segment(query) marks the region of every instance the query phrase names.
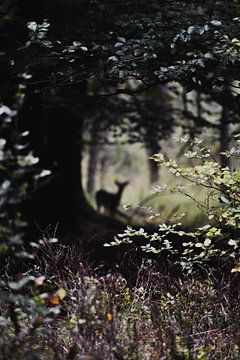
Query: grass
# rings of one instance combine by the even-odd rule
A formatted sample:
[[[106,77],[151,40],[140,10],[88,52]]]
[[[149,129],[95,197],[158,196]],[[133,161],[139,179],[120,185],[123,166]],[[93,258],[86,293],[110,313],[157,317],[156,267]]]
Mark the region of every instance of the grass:
[[[137,270],[133,282],[123,277],[119,271],[103,273],[100,267],[95,268],[83,264],[77,248],[67,248],[61,245],[53,244],[43,248],[35,271],[47,273],[46,286],[54,289],[63,288],[66,292],[66,297],[59,300],[62,311],[50,320],[42,319],[35,327],[34,331],[26,333],[23,329],[18,336],[14,336],[10,321],[2,330],[0,344],[0,359],[23,359],[62,360],[66,359],[103,360],[153,360],[175,360],[240,359],[240,334],[239,283],[237,277],[225,278],[222,274],[218,277],[211,275],[205,278],[178,277],[158,271],[151,261],[145,260]],[[34,318],[33,314],[25,325],[29,327]],[[23,322],[27,320],[19,314]],[[54,304],[47,305],[54,308]]]

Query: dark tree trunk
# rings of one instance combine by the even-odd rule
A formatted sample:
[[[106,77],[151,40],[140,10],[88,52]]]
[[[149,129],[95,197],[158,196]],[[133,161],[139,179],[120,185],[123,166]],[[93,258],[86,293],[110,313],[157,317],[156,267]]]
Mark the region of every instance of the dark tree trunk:
[[[147,132],[146,139],[145,147],[147,155],[148,164],[149,174],[149,181],[150,185],[156,184],[159,180],[159,167],[156,162],[149,158],[153,155],[160,152],[160,146],[157,140],[156,139],[155,140],[151,131],[151,130]]]
[[[105,179],[107,168],[108,159],[108,155],[107,154],[103,154],[103,155],[100,161],[100,187],[102,190],[105,186]]]
[[[30,200],[25,207],[25,212],[29,220],[34,225],[43,230],[51,224],[54,228],[58,223],[60,229],[74,229],[77,225],[78,219],[84,217],[93,212],[86,200],[82,185],[82,171],[81,166],[82,146],[82,135],[84,123],[84,108],[77,112],[73,104],[62,105],[59,101],[49,110],[43,109],[42,118],[37,115],[42,104],[38,101],[33,106],[32,102],[27,103],[21,114],[22,123],[30,130],[31,136],[31,147],[36,155],[40,157],[40,164],[42,169],[49,169],[53,172],[48,178],[44,179],[39,183],[34,191]],[[78,97],[75,102],[79,101],[79,96],[82,103],[85,95],[83,87],[78,93]],[[33,108],[29,112],[29,105]],[[41,128],[41,131],[36,129]]]
[[[93,193],[95,189],[95,185],[97,169],[98,161],[99,147],[98,145],[99,133],[95,127],[94,126],[91,132],[91,142],[89,148],[89,158],[88,162],[87,181],[87,189],[88,193],[92,194]]]
[[[46,166],[46,162],[47,158],[45,143],[45,130],[44,111],[43,100],[42,96],[38,93],[34,93],[27,96],[24,103],[24,107],[22,111],[20,111],[19,120],[19,131],[30,131],[29,138],[29,148],[34,151],[35,156],[39,157],[41,164]]]
[[[231,137],[230,132],[230,128],[229,113],[227,101],[228,96],[228,92],[230,91],[229,87],[227,86],[227,82],[226,80],[223,92],[223,97],[222,111],[220,121],[219,129],[220,135],[220,163],[222,167],[229,167],[231,166],[230,161],[230,159],[221,154],[221,153],[227,151],[225,150],[229,150],[229,146]]]
[[[229,126],[228,115],[228,111],[225,106],[223,106],[221,119],[220,120],[220,151],[221,153],[227,151],[225,150],[229,150],[230,131]],[[220,163],[222,167],[229,167],[230,165],[230,159],[221,154],[220,155]]]
[[[155,152],[159,152],[158,151],[150,150],[152,149],[147,149],[148,163],[149,173],[149,177],[150,185],[156,184],[159,180],[159,168],[156,162],[150,159],[149,157],[151,157]]]

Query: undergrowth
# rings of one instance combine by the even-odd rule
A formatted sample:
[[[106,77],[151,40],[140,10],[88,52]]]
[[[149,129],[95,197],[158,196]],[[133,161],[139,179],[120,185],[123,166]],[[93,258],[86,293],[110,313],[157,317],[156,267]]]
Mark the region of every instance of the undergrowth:
[[[130,286],[127,279],[117,272],[103,273],[100,268],[84,265],[76,248],[67,248],[60,244],[44,241],[33,271],[47,274],[40,290],[61,289],[64,294],[52,293],[52,298],[47,297],[44,304],[49,308],[61,306],[61,311],[51,320],[38,317],[31,332],[22,331],[14,337],[14,329],[10,321],[1,329],[0,354],[1,359],[77,359],[91,360],[96,359],[150,359],[238,359],[240,355],[240,318],[238,284],[238,274],[233,274],[229,277],[220,276],[196,277],[174,277],[168,274],[161,274],[151,260],[145,260],[137,271],[135,284]],[[59,261],[63,263],[62,269],[59,268]]]

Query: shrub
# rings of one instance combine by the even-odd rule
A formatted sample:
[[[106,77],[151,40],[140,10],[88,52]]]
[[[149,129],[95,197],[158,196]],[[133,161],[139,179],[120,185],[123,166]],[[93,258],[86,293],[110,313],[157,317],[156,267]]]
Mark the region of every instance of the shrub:
[[[1,221],[0,230],[0,259],[1,263],[0,276],[0,323],[1,335],[0,352],[4,358],[21,358],[22,351],[21,344],[26,341],[29,345],[29,349],[25,348],[24,359],[33,359],[35,356],[31,347],[32,339],[35,330],[45,322],[49,322],[53,318],[54,314],[59,313],[59,304],[64,292],[53,292],[49,286],[45,285],[45,276],[35,269],[27,271],[26,263],[33,261],[35,250],[41,243],[26,241],[24,230],[27,224],[23,221],[20,211],[20,206],[33,187],[36,179],[46,174],[46,170],[39,173],[36,167],[38,160],[28,148],[27,137],[29,132],[18,132],[18,113],[23,103],[25,85],[21,84],[11,107],[4,105],[0,105],[0,217]],[[22,74],[22,80],[28,78],[28,74]],[[50,303],[52,308],[45,306]]]
[[[140,247],[145,253],[160,254],[164,253],[167,256],[178,255],[178,260],[175,262],[180,265],[184,271],[190,273],[195,268],[204,268],[208,271],[209,266],[212,262],[220,264],[228,264],[232,273],[236,272],[240,272],[239,251],[240,199],[239,193],[240,179],[240,170],[227,167],[222,167],[208,148],[202,145],[202,141],[198,139],[190,141],[181,138],[177,141],[190,145],[192,150],[185,153],[185,157],[190,158],[196,161],[195,166],[181,166],[173,159],[166,159],[163,154],[156,154],[151,158],[161,166],[165,166],[171,174],[178,178],[181,178],[197,187],[198,186],[204,187],[207,191],[206,198],[202,201],[198,201],[193,193],[188,192],[185,186],[178,184],[173,188],[168,189],[167,185],[155,185],[155,192],[159,192],[168,191],[172,193],[179,192],[189,197],[197,204],[199,208],[208,214],[209,223],[190,232],[182,231],[182,222],[172,223],[161,223],[157,232],[150,234],[143,229],[135,230],[129,227],[123,233],[116,236],[114,241],[109,244],[105,244],[105,246],[115,246],[124,243],[132,243],[135,237],[141,237],[146,240],[146,244]],[[240,141],[236,139],[236,146],[230,150],[220,154],[230,158],[239,157],[240,153]],[[180,236],[183,240],[178,247],[174,246],[172,238]]]

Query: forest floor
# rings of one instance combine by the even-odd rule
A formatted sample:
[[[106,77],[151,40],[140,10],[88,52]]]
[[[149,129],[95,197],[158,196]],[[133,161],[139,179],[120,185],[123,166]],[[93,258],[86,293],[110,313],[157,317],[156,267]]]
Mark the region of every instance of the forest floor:
[[[37,269],[47,276],[47,287],[61,289],[61,297],[59,291],[47,298],[52,311],[60,305],[60,312],[51,320],[38,317],[34,320],[34,331],[23,332],[17,337],[13,336],[13,330],[10,322],[3,332],[0,341],[1,359],[30,359],[53,360],[57,359],[106,360],[124,359],[129,360],[164,360],[219,359],[240,359],[240,339],[239,276],[225,276],[217,271],[214,275],[209,273],[204,276],[187,276],[172,274],[170,270],[161,271],[154,261],[145,259],[140,265],[136,265],[134,277],[122,275],[121,267],[106,271],[101,263],[97,266],[83,258],[78,247],[45,243],[39,255]],[[22,318],[22,326],[27,328],[26,319]],[[129,266],[133,267],[134,259],[129,259]]]
[[[28,270],[29,275],[44,274],[46,280],[35,290],[31,289],[31,296],[40,301],[44,300],[42,305],[47,306],[49,312],[45,315],[38,315],[33,312],[18,314],[22,330],[18,335],[14,335],[14,325],[10,318],[1,335],[0,346],[0,360],[30,360],[34,359],[45,360],[159,360],[206,360],[211,359],[228,360],[236,360],[240,358],[240,283],[238,273],[224,273],[222,268],[216,266],[214,271],[206,269],[201,273],[183,274],[178,266],[166,259],[146,256],[134,246],[124,245],[117,247],[103,247],[104,243],[111,241],[126,228],[126,224],[106,217],[95,221],[82,220],[77,233],[67,233],[55,244],[46,235],[36,257],[34,268]],[[157,227],[151,226],[147,231],[153,231]],[[41,298],[41,291],[45,294],[45,298]],[[135,240],[141,245],[141,238]]]

